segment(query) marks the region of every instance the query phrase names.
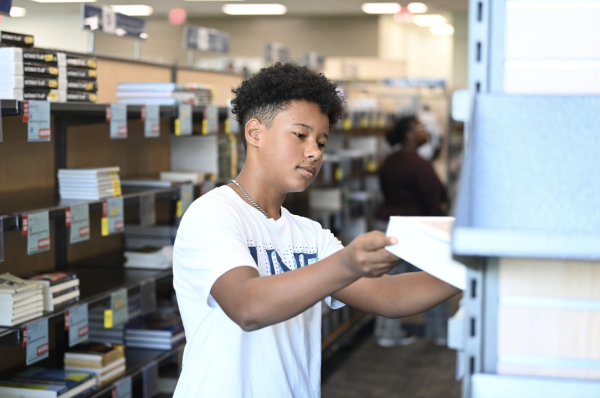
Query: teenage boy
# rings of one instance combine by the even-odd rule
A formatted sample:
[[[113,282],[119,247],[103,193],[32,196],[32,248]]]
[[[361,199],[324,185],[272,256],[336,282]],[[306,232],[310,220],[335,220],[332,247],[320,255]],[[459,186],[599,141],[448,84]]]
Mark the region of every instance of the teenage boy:
[[[247,151],[246,162],[237,179],[204,195],[193,203],[185,214],[178,231],[174,253],[174,285],[186,333],[187,344],[184,354],[182,371],[174,397],[245,397],[307,398],[320,397],[321,334],[321,299],[334,309],[345,304],[389,318],[396,318],[422,312],[458,293],[457,289],[423,272],[391,276],[384,274],[400,263],[399,259],[385,250],[385,246],[397,243],[395,239],[376,231],[360,236],[345,248],[330,232],[311,220],[290,214],[282,205],[288,193],[305,191],[319,171],[330,129],[342,115],[344,104],[334,85],[323,75],[292,64],[276,64],[261,71],[234,90],[233,111],[241,125]]]

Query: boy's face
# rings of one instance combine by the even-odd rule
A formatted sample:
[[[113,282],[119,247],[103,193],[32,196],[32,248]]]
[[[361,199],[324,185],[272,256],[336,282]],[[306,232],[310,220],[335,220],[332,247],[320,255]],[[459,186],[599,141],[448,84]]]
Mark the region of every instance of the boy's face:
[[[324,148],[328,138],[329,126],[329,120],[327,115],[323,114],[317,104],[307,102],[303,101],[292,101],[289,106],[275,117],[270,127],[261,126],[258,156],[263,174],[275,185],[273,188],[285,193],[304,191],[315,178],[321,167]]]

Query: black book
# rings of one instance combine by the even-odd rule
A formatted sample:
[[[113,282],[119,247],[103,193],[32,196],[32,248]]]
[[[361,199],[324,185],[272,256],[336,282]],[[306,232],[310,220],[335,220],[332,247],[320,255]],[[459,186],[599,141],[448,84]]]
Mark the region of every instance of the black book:
[[[33,77],[25,76],[24,81],[23,79],[24,84],[24,88],[50,89],[58,89],[58,79],[51,79],[39,77]]]
[[[93,93],[82,92],[78,91],[67,91],[67,101],[70,102],[81,102],[96,103],[97,101],[97,95]]]
[[[97,62],[96,57],[79,56],[77,55],[67,54],[66,59],[66,63],[68,67],[75,67],[91,69],[97,69]]]
[[[53,102],[58,102],[65,99],[61,98],[61,94],[59,90],[51,89],[25,89],[23,93],[23,100],[26,101],[33,100],[37,100]]]
[[[0,31],[0,43],[11,46],[21,47],[25,48],[29,48],[33,47],[34,43],[34,37],[31,35],[17,33],[5,31]]]
[[[67,78],[70,80],[79,80],[96,81],[97,76],[97,72],[95,69],[91,69],[77,68],[67,67]]]
[[[23,72],[24,76],[39,77],[54,78],[58,77],[59,73],[59,68],[54,66],[40,65],[41,64],[24,63],[23,66]]]
[[[49,286],[54,286],[77,278],[77,274],[70,272],[51,272],[49,273],[43,273],[34,275],[29,277],[28,279],[33,280],[40,280],[49,281]]]
[[[67,83],[67,89],[69,90],[78,91],[82,91],[87,92],[96,93],[98,89],[97,84],[96,82],[84,81],[69,80]]]
[[[58,66],[58,56],[56,52],[44,51],[35,50],[29,49],[23,49],[23,63],[34,63],[52,66]]]

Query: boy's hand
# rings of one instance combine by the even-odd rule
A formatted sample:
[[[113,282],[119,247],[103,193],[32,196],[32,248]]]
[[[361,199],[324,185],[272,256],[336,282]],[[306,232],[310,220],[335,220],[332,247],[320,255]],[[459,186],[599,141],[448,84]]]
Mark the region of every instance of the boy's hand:
[[[385,246],[396,244],[399,241],[394,237],[386,237],[384,233],[379,231],[373,231],[356,237],[343,251],[346,265],[359,277],[378,277],[386,273],[399,264],[402,260],[393,254],[384,249]]]

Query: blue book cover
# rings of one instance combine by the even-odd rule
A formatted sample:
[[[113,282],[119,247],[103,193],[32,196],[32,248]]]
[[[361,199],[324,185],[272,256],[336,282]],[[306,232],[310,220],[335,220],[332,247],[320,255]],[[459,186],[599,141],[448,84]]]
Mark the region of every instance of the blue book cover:
[[[72,389],[94,377],[94,373],[69,371],[57,368],[45,368],[33,367],[19,373],[14,377],[10,379],[12,381],[27,382],[55,384],[64,386],[68,390]]]
[[[11,392],[5,388],[14,388],[28,390],[34,390],[43,391],[54,392],[57,397],[65,393],[69,390],[63,383],[59,383],[47,382],[40,380],[22,380],[15,378],[11,378],[9,379],[0,381],[0,397],[3,393],[7,393]]]

